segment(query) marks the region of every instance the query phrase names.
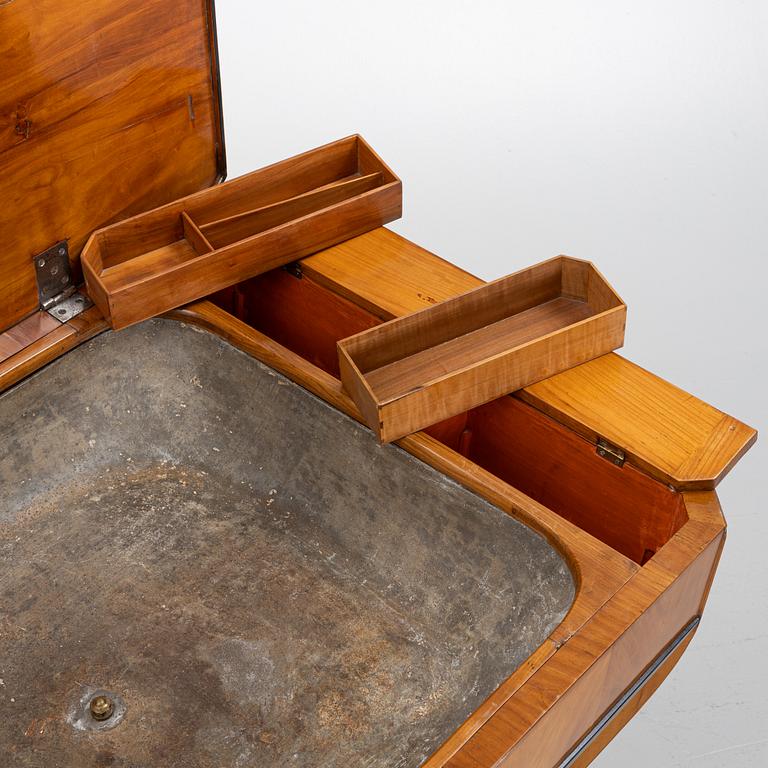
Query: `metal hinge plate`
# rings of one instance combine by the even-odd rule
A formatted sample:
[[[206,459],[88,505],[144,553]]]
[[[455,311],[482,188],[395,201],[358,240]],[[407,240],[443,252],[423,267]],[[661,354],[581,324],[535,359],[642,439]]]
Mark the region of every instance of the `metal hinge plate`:
[[[66,322],[93,305],[87,296],[78,292],[74,283],[69,262],[67,241],[62,241],[34,257],[34,262],[39,294],[40,308],[61,322]]]
[[[625,452],[616,446],[602,438],[598,438],[597,443],[596,451],[598,455],[610,461],[617,466],[621,467],[624,465],[626,458]]]
[[[284,266],[283,268],[290,274],[299,279],[303,279],[303,274],[301,264],[299,261],[295,261]]]

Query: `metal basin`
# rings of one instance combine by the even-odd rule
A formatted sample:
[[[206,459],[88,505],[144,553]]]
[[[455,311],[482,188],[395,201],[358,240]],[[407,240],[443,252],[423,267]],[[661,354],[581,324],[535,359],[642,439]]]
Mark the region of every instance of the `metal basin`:
[[[0,753],[15,766],[111,766],[127,768],[214,766],[410,767],[419,765],[552,632],[572,603],[575,588],[566,564],[542,537],[395,446],[379,446],[370,432],[291,382],[216,337],[171,321],[154,320],[116,334],[106,333],[52,364],[0,398]],[[94,720],[88,708],[95,694],[114,697],[117,710],[104,720]]]

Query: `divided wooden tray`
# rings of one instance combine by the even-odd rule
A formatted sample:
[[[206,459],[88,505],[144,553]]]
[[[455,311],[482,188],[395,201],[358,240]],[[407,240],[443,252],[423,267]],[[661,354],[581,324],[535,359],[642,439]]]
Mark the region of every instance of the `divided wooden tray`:
[[[342,381],[368,423],[382,442],[392,441],[620,347],[624,337],[626,306],[591,263],[561,256],[523,270],[423,310],[383,324],[338,342],[338,353]]]
[[[90,296],[116,329],[128,326],[385,224],[401,216],[402,183],[360,136],[352,136],[278,163],[95,232],[82,251],[82,265]]]

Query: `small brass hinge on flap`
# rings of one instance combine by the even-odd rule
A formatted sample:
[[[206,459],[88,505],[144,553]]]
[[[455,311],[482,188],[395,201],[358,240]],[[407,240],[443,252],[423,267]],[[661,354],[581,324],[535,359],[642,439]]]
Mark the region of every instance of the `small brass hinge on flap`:
[[[596,450],[597,454],[619,467],[623,467],[626,459],[625,452],[616,446],[611,444],[606,440],[598,437]]]
[[[78,315],[92,305],[91,299],[76,290],[70,267],[67,242],[62,241],[34,257],[34,263],[39,295],[40,308],[56,319],[63,323]]]

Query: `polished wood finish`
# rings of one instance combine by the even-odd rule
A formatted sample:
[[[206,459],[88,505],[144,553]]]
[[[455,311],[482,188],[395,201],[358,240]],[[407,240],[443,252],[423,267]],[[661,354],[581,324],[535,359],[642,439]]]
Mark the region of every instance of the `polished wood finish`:
[[[202,226],[202,230],[209,241],[217,248],[223,247],[310,214],[322,209],[358,196],[384,185],[382,172],[376,172],[330,184],[300,195],[225,218]]]
[[[693,397],[688,393],[616,355],[612,355],[590,367],[582,366],[531,386],[519,396],[593,441],[599,436],[623,448],[629,460],[641,469],[682,490],[712,490],[756,440],[756,430]]]
[[[706,490],[714,488],[756,439],[756,431],[643,369],[613,352],[523,389],[515,394],[593,442],[601,436],[626,452],[628,462],[679,490]],[[383,227],[301,261],[304,274],[384,319],[415,311],[478,286],[482,281]]]
[[[217,305],[336,378],[340,378],[336,345],[339,339],[380,324],[380,319],[348,300],[318,285],[312,279],[301,279],[282,268],[264,274],[218,294],[212,299]],[[297,318],[312,318],[312,322],[297,322]]]
[[[116,329],[133,324],[382,225],[401,215],[402,183],[359,136],[352,136],[275,164],[94,233],[82,253],[83,272],[94,301]]]
[[[44,311],[38,311],[0,335],[0,362],[10,357],[44,336],[59,326],[60,323]]]
[[[64,324],[54,320],[56,327],[48,331],[43,335],[27,344],[14,354],[0,361],[0,393],[31,373],[82,343],[107,329],[108,325],[96,307],[92,307]]]
[[[638,565],[532,499],[454,451],[424,431],[399,439],[396,444],[452,477],[541,533],[563,554],[573,571],[578,587],[578,595],[566,618],[548,639],[556,647],[580,628],[607,599],[639,569]],[[194,324],[217,334],[290,378],[358,421],[362,421],[362,415],[338,379],[212,303],[204,301],[168,313],[168,317]]]
[[[565,257],[557,257],[338,342],[341,378],[368,423],[384,443],[401,437],[518,389],[530,383],[613,350],[623,343],[626,307],[591,263]]]
[[[470,412],[465,429],[468,436],[466,443],[469,458],[638,563],[643,564],[668,542],[687,520],[682,496],[630,465],[620,467],[598,455],[593,444],[517,398],[504,397]]]
[[[242,285],[227,287],[250,275],[241,238],[260,239],[264,269],[307,254],[399,212],[401,184],[357,138],[319,163],[300,158],[294,171],[258,189],[236,183],[183,198],[212,184],[224,171],[210,4],[202,0],[79,3],[0,1],[0,22],[9,74],[0,85],[6,116],[0,135],[0,193],[5,201],[0,230],[7,234],[0,261],[0,392],[110,326],[98,307],[112,315],[111,293],[122,293],[116,324],[134,322],[151,309],[142,286],[155,280],[156,310],[223,288],[216,298],[173,311],[171,316],[218,334],[286,375],[355,419],[363,416],[339,382],[335,345],[338,339],[476,288],[480,280],[384,229],[376,229],[301,261],[302,280],[278,269]],[[678,632],[703,609],[725,538],[725,523],[713,488],[755,439],[755,431],[613,354],[608,354],[491,403],[470,409],[399,440],[398,445],[546,536],[565,556],[578,587],[575,602],[562,624],[427,760],[426,768],[555,767]],[[92,229],[141,213],[139,217],[95,236],[89,292],[97,305],[67,323],[54,325],[40,312],[31,258],[58,240],[68,239],[74,267]],[[581,756],[577,766],[586,766],[655,689],[681,655],[684,645],[665,663]],[[338,209],[355,198],[369,200],[386,188],[384,203],[362,205],[354,224],[339,236]],[[629,463],[616,468],[593,453],[598,435],[625,450]],[[232,257],[211,281],[209,256],[217,250]],[[315,239],[310,247],[287,240],[292,223]]]
[[[3,76],[0,80],[0,200],[0,228],[3,238],[0,261],[0,332],[37,310],[38,296],[32,258],[60,240],[67,240],[73,266],[77,271],[79,252],[94,229],[208,187],[224,174],[217,71],[212,41],[214,27],[211,3],[204,0],[131,0],[79,0],[75,2],[43,1],[0,3],[0,32],[3,54]]]

